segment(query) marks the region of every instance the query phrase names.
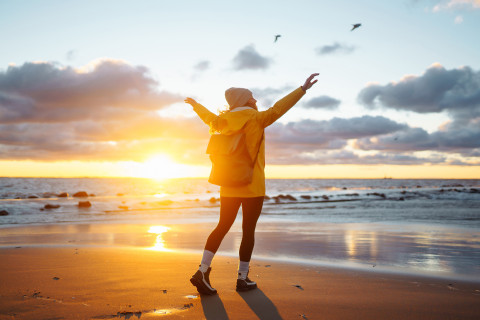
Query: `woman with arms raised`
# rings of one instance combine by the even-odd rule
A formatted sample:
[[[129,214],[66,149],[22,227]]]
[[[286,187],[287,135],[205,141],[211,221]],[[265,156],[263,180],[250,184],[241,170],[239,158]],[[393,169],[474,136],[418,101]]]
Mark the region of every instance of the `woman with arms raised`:
[[[186,98],[185,102],[191,105],[193,109],[206,124],[210,126],[211,132],[216,132],[227,135],[244,131],[247,149],[251,159],[256,159],[253,170],[253,177],[251,183],[242,186],[228,187],[223,185],[220,189],[220,216],[218,224],[208,237],[199,269],[190,280],[200,293],[212,295],[218,292],[211,286],[209,277],[211,270],[210,266],[213,258],[223,239],[235,220],[238,210],[242,206],[243,219],[242,224],[242,239],[239,251],[239,258],[238,275],[236,287],[236,291],[245,291],[257,288],[257,284],[248,278],[249,266],[254,245],[256,223],[262,211],[265,193],[265,148],[264,129],[273,123],[294,106],[317,81],[313,79],[319,74],[315,73],[306,79],[304,84],[274,104],[274,106],[265,111],[258,111],[255,100],[250,90],[242,88],[230,88],[224,93],[229,106],[229,110],[217,116],[191,98]]]

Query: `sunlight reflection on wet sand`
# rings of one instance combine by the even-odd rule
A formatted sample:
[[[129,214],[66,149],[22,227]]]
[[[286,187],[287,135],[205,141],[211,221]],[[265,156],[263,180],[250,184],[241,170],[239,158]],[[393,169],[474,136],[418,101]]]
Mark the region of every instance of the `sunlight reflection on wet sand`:
[[[257,230],[254,257],[284,261],[321,264],[325,262],[337,265],[350,265],[379,270],[383,268],[392,268],[409,272],[430,273],[480,278],[480,233],[472,229],[458,229],[443,227],[426,227],[418,226],[408,227],[396,225],[368,224],[272,223],[260,223]],[[207,237],[216,224],[210,223],[198,224],[166,225],[83,224],[73,225],[48,225],[0,229],[0,247],[25,246],[112,246],[137,247],[161,252],[178,251],[185,251],[201,253]],[[241,224],[236,223],[224,240],[219,250],[219,254],[236,256],[241,240]]]
[[[156,225],[158,226],[151,226],[148,231],[148,233],[151,233],[156,234],[156,238],[155,243],[153,246],[148,248],[149,250],[160,251],[169,252],[170,250],[165,247],[165,241],[162,236],[163,232],[164,233],[171,229],[170,228],[165,226],[160,226]]]

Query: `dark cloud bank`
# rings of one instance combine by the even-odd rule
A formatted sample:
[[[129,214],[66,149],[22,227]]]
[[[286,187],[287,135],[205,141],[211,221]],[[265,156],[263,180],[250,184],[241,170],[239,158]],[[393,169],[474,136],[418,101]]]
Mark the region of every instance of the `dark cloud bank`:
[[[464,67],[456,69],[448,70],[437,64],[429,68],[420,76],[409,76],[404,78],[397,82],[393,82],[386,85],[370,85],[365,88],[359,93],[358,98],[359,102],[369,107],[381,106],[395,109],[413,111],[419,113],[433,113],[445,111],[449,113],[455,120],[462,120],[476,118],[480,117],[480,72],[477,72],[468,67]]]
[[[422,113],[435,113],[446,112],[453,120],[439,130],[430,134],[421,128],[410,128],[395,135],[386,136],[375,139],[366,138],[357,141],[356,146],[362,150],[414,151],[431,150],[459,153],[467,157],[477,154],[480,147],[480,72],[467,67],[448,70],[437,63],[429,68],[421,76],[409,76],[398,81],[383,85],[369,85],[360,92],[358,96],[359,102],[370,108],[380,107]]]
[[[0,72],[0,159],[74,160],[142,160],[151,153],[167,147],[169,152],[185,159],[189,159],[189,154],[198,151],[198,139],[205,140],[209,137],[203,124],[193,119],[184,119],[173,122],[172,119],[161,118],[156,111],[173,103],[183,101],[183,97],[166,91],[158,91],[158,82],[150,76],[147,68],[140,66],[132,66],[123,62],[106,60],[99,62],[88,71],[81,71],[51,63],[26,63],[21,66],[10,66],[4,72]]]
[[[170,119],[159,117],[157,110],[183,100],[183,96],[159,90],[159,84],[149,73],[147,68],[106,59],[84,72],[52,63],[26,63],[21,66],[11,66],[0,72],[0,159],[68,160],[142,160],[154,153],[165,150],[178,161],[195,164],[202,160],[208,164],[205,148],[208,138],[208,128],[197,118]],[[278,122],[267,129],[267,162],[273,164],[400,164],[447,163],[446,155],[451,152],[474,158],[480,157],[479,74],[468,67],[448,70],[437,65],[430,68],[421,76],[412,76],[384,85],[369,85],[360,92],[358,98],[360,102],[370,108],[382,107],[421,113],[432,112],[448,112],[452,121],[433,134],[381,116],[366,116],[351,118],[336,117],[330,120],[303,120],[285,124]],[[300,103],[298,107],[326,109],[339,107],[340,100],[327,96],[318,96]],[[275,101],[291,90],[293,85],[279,88],[251,89],[259,99]],[[345,147],[349,144],[358,150],[377,150],[378,154],[361,157]],[[251,61],[239,53],[239,64],[246,68],[254,66],[256,62]],[[412,151],[432,151],[433,155],[426,158],[413,156]],[[209,67],[204,63],[199,68]]]
[[[177,101],[181,101],[181,97],[167,92],[160,92],[156,90],[157,82],[149,76],[147,68],[139,66],[135,67],[118,61],[101,61],[93,69],[87,72],[79,72],[69,67],[63,68],[51,63],[26,63],[21,66],[11,66],[4,72],[0,74],[0,123],[33,122],[39,121],[46,122],[74,121],[92,118],[96,119],[103,118],[122,118],[143,111],[156,110]]]

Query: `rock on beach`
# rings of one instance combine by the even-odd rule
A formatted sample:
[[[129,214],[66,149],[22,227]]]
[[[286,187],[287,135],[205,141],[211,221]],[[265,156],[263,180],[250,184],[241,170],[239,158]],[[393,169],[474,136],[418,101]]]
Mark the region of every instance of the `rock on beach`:
[[[44,209],[55,209],[60,207],[60,205],[52,204],[45,204]]]
[[[83,191],[80,191],[76,193],[72,196],[75,197],[88,197],[88,196],[87,192]]]
[[[79,201],[78,206],[79,207],[83,208],[87,208],[92,206],[90,202],[88,201]]]

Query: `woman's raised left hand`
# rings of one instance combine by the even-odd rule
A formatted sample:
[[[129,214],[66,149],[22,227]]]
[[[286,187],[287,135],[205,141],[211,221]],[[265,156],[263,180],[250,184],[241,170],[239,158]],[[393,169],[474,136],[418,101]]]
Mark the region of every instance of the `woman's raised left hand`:
[[[187,97],[184,101],[185,103],[189,104],[193,107],[197,104],[199,104],[192,98]]]
[[[313,86],[318,80],[311,81],[315,78],[313,77],[315,77],[319,75],[319,73],[314,73],[309,76],[302,87],[302,88],[305,92]]]

